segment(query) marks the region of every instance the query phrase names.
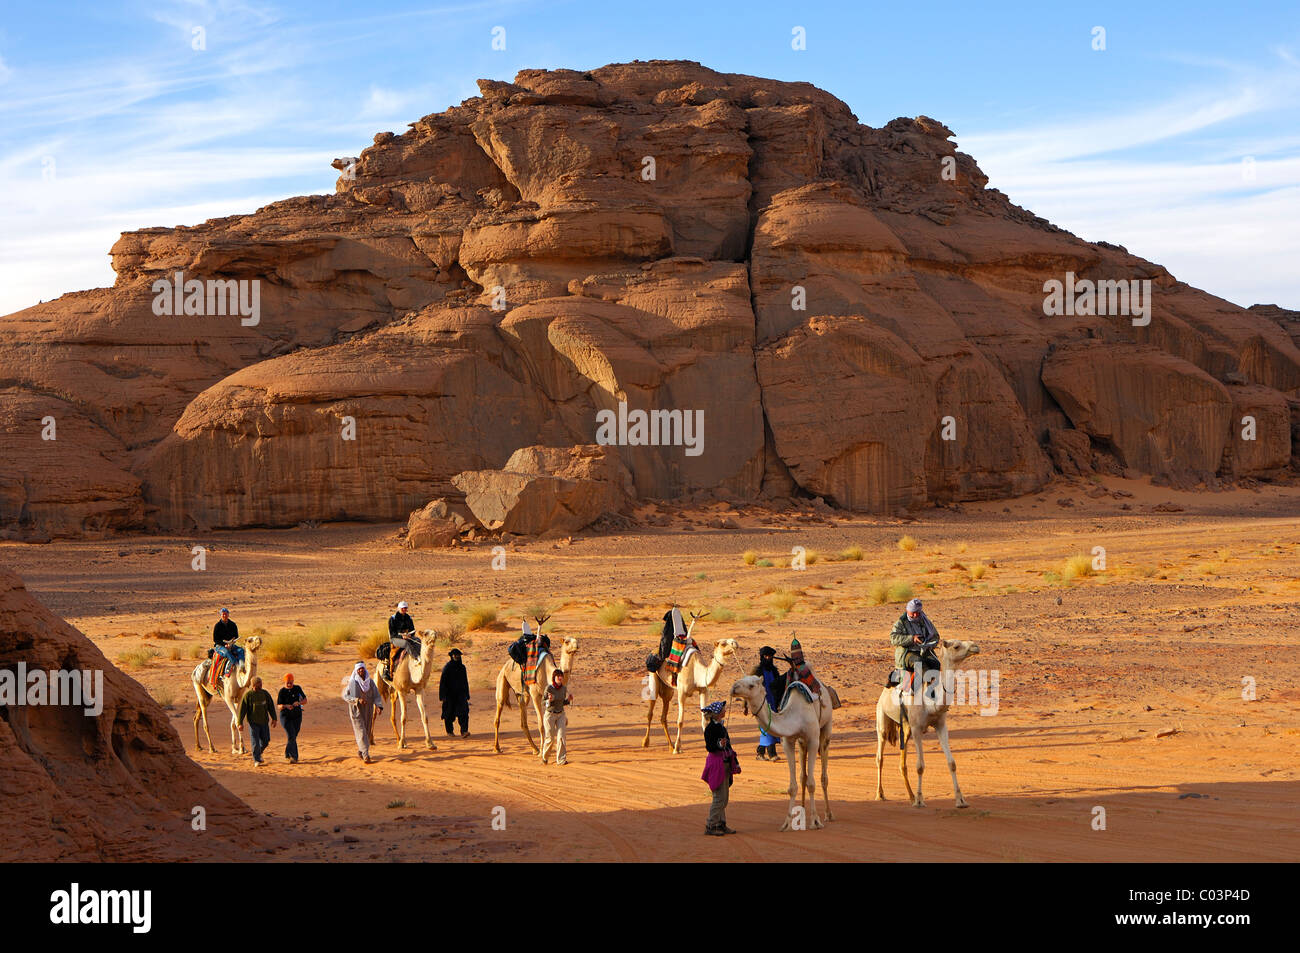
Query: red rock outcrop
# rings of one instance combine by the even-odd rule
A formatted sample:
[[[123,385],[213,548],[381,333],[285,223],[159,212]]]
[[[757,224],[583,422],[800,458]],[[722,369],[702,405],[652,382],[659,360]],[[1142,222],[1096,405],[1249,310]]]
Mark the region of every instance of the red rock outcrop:
[[[186,756],[180,739],[158,704],[135,682],[112,665],[90,640],[31,598],[16,574],[0,568],[0,677],[13,681],[24,664],[30,687],[38,684],[31,672],[102,672],[102,712],[88,715],[83,705],[17,704],[8,696],[0,706],[0,861],[160,861],[248,859],[287,845],[286,835],[247,807]],[[193,829],[195,807],[206,812],[206,830]]]
[[[631,501],[632,478],[616,454],[604,446],[590,445],[567,448],[530,447],[518,449],[500,470],[465,471],[452,479],[476,520],[487,529],[505,534],[526,535],[578,532],[602,517],[618,515]]]
[[[867,128],[837,98],[812,86],[717,72],[691,62],[617,64],[588,72],[523,70],[512,82],[480,81],[480,96],[376,139],[356,160],[340,160],[336,194],[295,198],[200,226],[127,232],[114,247],[115,287],[68,295],[1,320],[0,525],[29,536],[136,527],[178,529],[292,524],[307,519],[401,519],[433,497],[457,498],[456,473],[501,468],[517,447],[593,444],[601,411],[702,411],[706,439],[698,456],[671,442],[616,446],[640,498],[745,500],[800,491],[865,511],[1029,493],[1056,472],[1046,447],[1050,430],[1087,433],[1096,453],[1122,452],[1128,468],[1175,478],[1293,475],[1297,433],[1277,428],[1279,401],[1300,399],[1300,359],[1293,313],[1270,305],[1246,310],[1197,290],[1116,245],[1084,242],[1011,204],[953,144],[951,130],[925,116]],[[154,314],[157,285],[182,281],[258,283],[259,314]],[[1046,282],[1150,281],[1149,322],[1083,305],[1045,314]],[[1269,420],[1267,444],[1224,454],[1233,435],[1222,407],[1232,381]],[[1127,381],[1130,375],[1197,383],[1205,398],[1175,400]],[[1086,341],[1097,367],[1062,356]],[[60,442],[41,441],[41,420],[56,418]],[[1150,423],[1147,438],[1127,432],[1124,419]]]

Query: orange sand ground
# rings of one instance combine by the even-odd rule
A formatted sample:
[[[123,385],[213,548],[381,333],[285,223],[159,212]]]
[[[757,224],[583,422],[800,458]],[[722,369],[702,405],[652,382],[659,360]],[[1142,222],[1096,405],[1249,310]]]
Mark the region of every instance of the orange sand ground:
[[[17,568],[33,593],[92,637],[111,658],[149,646],[162,654],[129,671],[172,711],[175,726],[193,753],[191,651],[207,645],[218,605],[230,603],[242,632],[301,633],[325,621],[355,622],[363,635],[381,625],[398,597],[410,600],[418,627],[440,627],[457,616],[444,603],[496,605],[500,622],[465,635],[473,696],[470,739],[446,738],[432,700],[434,752],[424,750],[417,722],[407,722],[416,746],[398,753],[385,717],[371,767],[357,760],[338,687],[357,655],[357,642],[333,645],[308,663],[262,662],[261,673],[272,691],[290,668],[311,697],[296,767],[275,756],[262,770],[229,753],[227,719],[215,702],[210,721],[218,752],[193,754],[216,778],[255,807],[322,836],[280,859],[415,860],[1221,860],[1300,860],[1300,658],[1300,487],[1192,494],[1121,480],[1055,485],[1036,497],[925,511],[915,521],[821,518],[808,506],[801,513],[735,512],[724,506],[661,510],[669,525],[617,535],[514,544],[503,571],[492,570],[490,544],[437,552],[398,549],[395,526],[355,525],[24,545],[0,543],[0,558]],[[847,701],[836,714],[830,788],[835,819],[825,830],[781,834],[787,767],[754,760],[755,722],[734,711],[728,725],[744,761],[728,816],[739,837],[704,838],[707,790],[699,778],[705,756],[697,718],[687,718],[683,754],[672,756],[657,725],[644,750],[643,661],[665,608],[672,603],[716,611],[695,630],[707,650],[721,636],[739,640],[742,656],[723,671],[723,687],[745,674],[765,642],[783,650],[796,630],[815,668]],[[880,679],[893,662],[885,634],[902,607],[872,604],[871,585],[881,580],[910,583],[945,636],[979,641],[978,665],[1000,671],[1000,708],[992,718],[965,707],[949,717],[967,809],[958,812],[935,736],[927,735],[926,808],[904,802],[895,753],[886,754],[886,803],[874,802],[874,707]],[[541,767],[529,752],[513,708],[503,717],[503,755],[491,752],[492,679],[526,609],[541,604],[554,608],[553,633],[580,638],[570,722],[570,765]],[[1107,571],[1070,582],[1055,578],[1067,556],[1107,549]],[[598,607],[625,598],[629,617],[618,627],[597,622]],[[822,554],[802,573],[788,567],[795,544]],[[190,546],[207,545],[207,571],[190,570]],[[784,618],[771,605],[778,589],[797,596]],[[773,561],[773,567],[745,566],[745,549]],[[1258,700],[1242,700],[1242,677],[1254,677]],[[1106,810],[1106,830],[1091,828],[1096,806]],[[491,829],[497,806],[505,810],[506,830]],[[862,560],[831,558],[856,544]],[[273,730],[271,755],[279,755],[284,735]],[[918,541],[910,552],[897,546],[904,533]],[[1181,512],[1154,512],[1164,501],[1185,507]],[[740,528],[710,528],[728,517]]]

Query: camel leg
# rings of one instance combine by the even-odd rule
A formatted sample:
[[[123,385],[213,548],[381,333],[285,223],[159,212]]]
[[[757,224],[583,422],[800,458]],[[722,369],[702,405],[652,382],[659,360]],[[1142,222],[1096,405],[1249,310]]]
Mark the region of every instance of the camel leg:
[[[915,739],[917,754],[917,763],[916,767],[917,781],[914,805],[919,808],[925,806],[922,790],[924,763],[922,740],[923,733],[914,729],[912,733]]]
[[[527,704],[531,703],[537,716],[540,732],[542,724],[538,699],[533,696],[532,692],[528,692],[528,698],[520,705],[521,715],[521,725],[530,746],[535,754],[540,755],[540,748],[538,743],[534,741],[527,717]]]
[[[899,726],[900,738],[900,772],[909,802],[915,801],[915,797],[907,771],[907,747],[910,741],[905,732],[907,722],[900,722]]]
[[[494,749],[495,753],[501,753],[499,741],[500,723],[506,697],[502,691],[498,689],[495,708],[494,723]]]
[[[660,687],[662,683],[656,684],[656,691],[661,703],[661,713],[660,711],[661,724],[666,742],[671,750],[672,744],[672,738],[668,726],[669,711],[672,699],[672,693],[666,687],[661,691]]]
[[[708,722],[708,717],[703,710],[709,703],[708,699],[709,695],[707,688],[701,690],[699,702],[701,725],[701,731],[703,732],[707,726]]]
[[[436,750],[436,746],[431,741],[423,692],[421,691],[416,693],[415,698],[423,729],[427,748],[431,750]]]
[[[212,743],[206,717],[207,699],[201,688],[196,685],[195,689],[198,696],[198,703],[195,718],[195,731],[196,745],[200,751],[204,747],[199,743],[198,732],[199,723],[201,718],[203,728],[207,741],[208,750],[215,753],[215,749]]]
[[[950,750],[948,734],[945,720],[941,720],[937,726],[937,732],[940,745],[946,758],[953,784],[956,807],[965,808],[969,806],[963,796],[958,783],[955,763]]]
[[[816,808],[816,780],[815,776],[818,745],[807,742],[804,767],[805,773],[805,787],[808,803],[806,809],[811,820],[808,829],[820,829],[825,825]]]
[[[779,830],[783,832],[789,829],[793,819],[795,810],[795,799],[798,792],[796,777],[797,749],[792,741],[787,738],[782,738],[781,741],[789,771],[788,795],[789,799],[787,811],[784,821]]]
[[[824,732],[821,738],[818,752],[821,764],[821,782],[825,811],[825,820],[829,822],[833,820],[829,802],[828,783],[828,769],[830,736],[829,732]]]
[[[649,744],[650,735],[657,699],[658,701],[658,692],[656,691],[649,700],[646,728],[645,734],[643,738],[642,747],[647,748]]]
[[[684,717],[684,706],[685,696],[681,691],[676,693],[677,703],[676,736],[673,745],[673,752],[676,754],[681,752],[681,734]]]
[[[406,748],[405,741],[405,723],[406,719],[405,698],[405,693],[394,690],[391,715],[394,731],[397,738],[399,750]],[[399,720],[399,709],[400,711],[400,723]]]

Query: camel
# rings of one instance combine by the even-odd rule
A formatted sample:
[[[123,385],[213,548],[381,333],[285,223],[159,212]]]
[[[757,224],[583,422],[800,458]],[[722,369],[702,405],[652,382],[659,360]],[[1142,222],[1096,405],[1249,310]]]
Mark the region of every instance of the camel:
[[[421,648],[419,660],[412,660],[409,652],[404,654],[395,666],[390,661],[391,677],[386,680],[380,675],[381,667],[376,667],[376,678],[382,699],[387,702],[391,699],[390,716],[399,749],[405,749],[406,695],[414,694],[428,750],[437,750],[430,737],[424,694],[433,672],[432,655],[435,647],[436,633],[433,629],[420,632]]]
[[[937,695],[941,688],[946,699],[951,697],[957,666],[968,657],[979,653],[978,644],[969,641],[943,640],[933,650],[941,665],[939,681],[930,691],[918,686],[912,700],[907,706],[906,722],[900,718],[900,687],[887,687],[882,690],[876,707],[877,759],[877,800],[885,800],[882,781],[884,747],[886,742],[899,744],[900,753],[900,770],[909,798],[916,807],[925,807],[922,791],[922,777],[924,770],[922,736],[928,728],[935,728],[952,778],[956,807],[965,808],[969,806],[959,787],[955,762],[951,753],[946,722],[948,707]],[[915,738],[917,784],[915,794],[910,786],[906,764],[908,738]]]
[[[654,694],[649,700],[646,730],[642,746],[648,747],[656,702],[661,703],[661,726],[674,754],[681,752],[681,735],[684,718],[684,703],[689,697],[698,694],[701,709],[709,703],[709,691],[718,681],[726,661],[739,649],[735,639],[722,639],[716,644],[710,661],[706,664],[702,659],[702,651],[691,654],[678,674],[676,687],[671,684],[671,676],[662,666],[653,675]],[[675,695],[677,704],[676,738],[670,737],[667,722],[670,699]],[[692,622],[687,634],[688,640],[697,620],[705,615],[692,613]],[[707,717],[701,712],[701,730],[707,725]]]
[[[238,722],[238,711],[245,694],[249,691],[257,671],[257,655],[262,643],[260,637],[254,635],[244,639],[244,657],[231,673],[229,669],[220,679],[221,696],[231,713],[231,734],[232,754],[245,754],[242,726]],[[207,708],[214,695],[206,683],[213,661],[209,658],[199,663],[193,671],[191,678],[197,701],[194,723],[196,746],[200,751],[205,749],[199,739],[199,725],[201,719],[209,750],[215,753],[215,748],[211,740],[206,715]]]
[[[548,651],[540,660],[537,669],[535,683],[529,686],[522,686],[522,668],[512,659],[508,659],[497,675],[495,686],[494,746],[495,753],[502,753],[499,742],[500,722],[503,709],[511,704],[511,697],[516,695],[520,706],[521,726],[535,754],[540,754],[540,747],[534,740],[530,729],[521,689],[525,689],[535,714],[540,732],[542,724],[541,704],[543,695],[557,668],[567,675],[572,672],[573,658],[580,648],[576,638],[563,638],[560,658],[557,664],[552,653]],[[541,626],[550,616],[536,617],[540,638]]]
[[[816,809],[815,769],[817,758],[821,757],[821,779],[826,821],[833,821],[828,792],[828,767],[829,749],[832,733],[832,709],[831,696],[826,686],[820,683],[822,693],[811,700],[798,688],[787,693],[780,711],[774,713],[768,704],[763,679],[758,676],[746,676],[733,684],[730,695],[744,700],[745,712],[753,714],[760,728],[768,734],[780,738],[789,769],[788,810],[780,831],[788,831],[795,816],[796,792],[800,794],[799,803],[806,818],[811,807],[810,828],[815,829],[825,826]],[[796,787],[796,753],[800,762],[800,786]]]

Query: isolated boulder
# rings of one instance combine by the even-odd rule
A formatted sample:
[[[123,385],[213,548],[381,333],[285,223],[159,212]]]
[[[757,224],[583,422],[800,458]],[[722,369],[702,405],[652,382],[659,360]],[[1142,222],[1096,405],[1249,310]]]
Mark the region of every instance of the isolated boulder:
[[[514,452],[502,470],[466,471],[452,479],[476,519],[489,530],[532,537],[548,533],[571,533],[585,528],[601,517],[619,514],[631,500],[632,483],[630,474],[610,448],[594,444],[567,448],[527,447]]]
[[[461,533],[479,525],[467,506],[439,498],[412,512],[408,519],[405,544],[410,549],[449,547],[456,542]]]

